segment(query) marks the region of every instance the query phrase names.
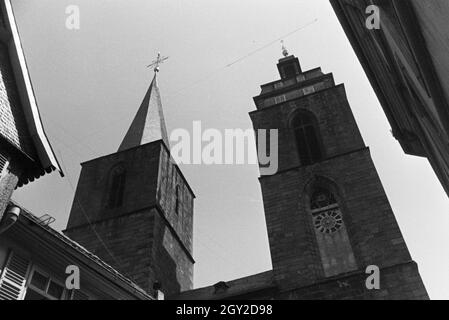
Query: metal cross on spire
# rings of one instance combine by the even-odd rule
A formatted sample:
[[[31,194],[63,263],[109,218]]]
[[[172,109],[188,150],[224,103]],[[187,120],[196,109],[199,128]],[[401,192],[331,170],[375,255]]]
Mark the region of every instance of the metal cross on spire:
[[[154,67],[154,72],[159,72],[159,68],[160,64],[161,64],[166,61],[169,57],[162,57],[159,51],[156,60],[152,61],[152,63],[151,64],[147,66],[147,68],[155,66]]]

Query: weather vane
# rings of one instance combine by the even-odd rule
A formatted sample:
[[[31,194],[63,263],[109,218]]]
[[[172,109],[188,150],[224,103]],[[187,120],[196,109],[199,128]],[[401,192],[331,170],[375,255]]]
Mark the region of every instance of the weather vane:
[[[282,48],[282,53],[284,57],[287,57],[289,54],[287,49],[286,48],[283,40],[281,40]]]
[[[160,64],[161,64],[169,58],[170,57],[162,57],[159,51],[157,57],[151,64],[147,66],[147,68],[155,66],[154,67],[154,72],[159,72],[159,68]]]

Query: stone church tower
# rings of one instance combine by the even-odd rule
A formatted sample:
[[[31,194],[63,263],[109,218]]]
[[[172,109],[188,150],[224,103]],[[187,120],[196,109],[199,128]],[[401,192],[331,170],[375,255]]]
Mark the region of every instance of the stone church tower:
[[[191,289],[193,284],[193,269],[192,244],[194,195],[182,173],[169,154],[169,143],[162,108],[161,99],[156,77],[157,67],[155,76],[129,129],[117,152],[83,163],[67,227],[66,234],[135,282],[147,292],[151,292],[154,286],[161,286],[165,296]]]
[[[279,129],[279,169],[276,174],[260,178],[273,267],[273,279],[278,292],[274,297],[292,299],[380,299],[428,299],[427,294],[416,265],[410,255],[371,158],[369,149],[365,145],[351,111],[343,85],[335,85],[332,74],[323,74],[320,68],[302,72],[298,59],[284,51],[284,58],[279,60],[278,67],[281,79],[261,86],[262,93],[254,99],[257,109],[250,114],[255,129]],[[365,285],[366,268],[371,265],[380,267],[380,290],[368,290]]]

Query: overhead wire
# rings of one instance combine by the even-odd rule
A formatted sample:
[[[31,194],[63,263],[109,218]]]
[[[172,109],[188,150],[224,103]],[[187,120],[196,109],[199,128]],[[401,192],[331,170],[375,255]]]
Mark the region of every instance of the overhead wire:
[[[318,21],[318,18],[315,19],[283,35],[248,53],[228,63],[201,77],[197,80],[172,93],[169,92],[166,97],[171,98],[177,96],[188,89],[190,89],[212,78],[224,70],[225,70],[263,50],[276,43],[312,25]],[[107,128],[123,120],[121,117],[115,120],[111,121],[107,124],[101,127],[93,132],[88,134],[81,137],[80,140],[83,141],[93,136],[98,134]]]

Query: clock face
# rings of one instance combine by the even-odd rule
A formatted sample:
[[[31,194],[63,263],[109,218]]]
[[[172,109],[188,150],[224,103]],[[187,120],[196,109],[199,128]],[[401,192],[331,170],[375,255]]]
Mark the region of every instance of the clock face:
[[[324,211],[320,213],[315,216],[314,224],[316,229],[322,233],[331,234],[337,232],[341,227],[343,223],[341,214],[337,208],[332,210]]]

